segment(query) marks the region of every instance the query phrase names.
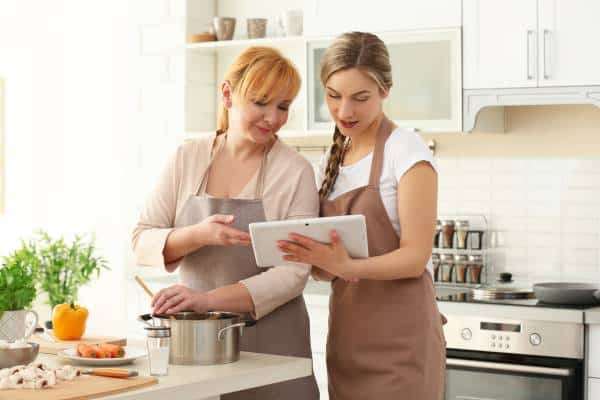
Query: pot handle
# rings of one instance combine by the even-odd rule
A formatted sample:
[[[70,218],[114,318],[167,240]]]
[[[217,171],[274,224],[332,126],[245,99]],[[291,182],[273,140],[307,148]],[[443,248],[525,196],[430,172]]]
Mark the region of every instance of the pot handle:
[[[217,336],[218,340],[221,341],[224,339],[224,336],[228,329],[229,330],[235,328],[240,328],[240,336],[244,335],[243,334],[243,328],[246,327],[254,326],[257,322],[253,320],[245,320],[245,321],[228,326],[219,330]]]

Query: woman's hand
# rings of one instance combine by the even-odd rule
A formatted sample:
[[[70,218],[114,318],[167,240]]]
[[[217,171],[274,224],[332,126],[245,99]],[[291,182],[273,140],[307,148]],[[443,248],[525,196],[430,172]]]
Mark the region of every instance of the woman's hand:
[[[233,223],[235,217],[232,215],[227,215],[215,214],[205,219],[196,226],[198,234],[203,238],[203,245],[223,245],[221,246],[235,245],[250,246],[250,235],[246,232],[227,226]]]
[[[173,285],[156,293],[152,300],[153,314],[173,314],[182,311],[193,311],[201,313],[208,311],[208,299],[206,293],[199,292],[182,285]]]
[[[288,241],[278,241],[278,248],[285,253],[284,259],[290,261],[311,264],[329,273],[349,281],[357,281],[352,268],[352,260],[344,246],[339,236],[335,230],[332,230],[330,234],[331,243],[327,244],[319,242],[305,236],[290,233]]]

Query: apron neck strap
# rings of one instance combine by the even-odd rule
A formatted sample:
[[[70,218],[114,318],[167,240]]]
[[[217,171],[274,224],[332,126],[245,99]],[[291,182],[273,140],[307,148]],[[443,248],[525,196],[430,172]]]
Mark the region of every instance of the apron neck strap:
[[[202,176],[198,189],[196,192],[196,196],[206,192],[206,188],[208,181],[208,176],[214,160],[217,154],[222,151],[225,146],[226,141],[227,137],[227,133],[224,133],[223,139],[217,148],[213,151],[208,165]],[[269,147],[267,145],[264,150],[259,168],[257,182],[255,187],[255,191],[254,198],[258,199],[262,198],[265,177],[266,163],[268,152]]]
[[[393,123],[384,115],[377,132],[370,173],[369,181],[369,185],[372,186],[378,187],[383,166],[385,144],[394,129]]]

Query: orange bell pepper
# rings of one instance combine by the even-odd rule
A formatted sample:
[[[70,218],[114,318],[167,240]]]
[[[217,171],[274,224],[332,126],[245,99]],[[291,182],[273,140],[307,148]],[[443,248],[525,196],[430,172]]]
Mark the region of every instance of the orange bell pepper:
[[[71,304],[63,303],[55,306],[53,310],[52,316],[53,332],[55,337],[61,340],[77,340],[81,338],[85,330],[87,317],[88,317],[88,310],[72,303]]]

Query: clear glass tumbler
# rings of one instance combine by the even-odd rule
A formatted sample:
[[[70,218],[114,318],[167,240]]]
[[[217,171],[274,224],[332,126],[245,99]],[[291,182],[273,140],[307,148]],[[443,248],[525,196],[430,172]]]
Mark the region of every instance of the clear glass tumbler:
[[[164,376],[168,375],[169,356],[170,348],[170,340],[171,332],[169,327],[159,326],[154,327],[145,327],[147,334],[147,343],[149,366],[149,374],[155,376]]]

